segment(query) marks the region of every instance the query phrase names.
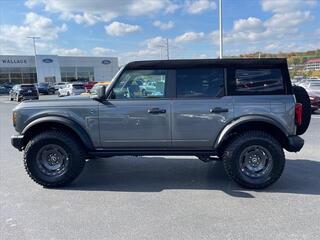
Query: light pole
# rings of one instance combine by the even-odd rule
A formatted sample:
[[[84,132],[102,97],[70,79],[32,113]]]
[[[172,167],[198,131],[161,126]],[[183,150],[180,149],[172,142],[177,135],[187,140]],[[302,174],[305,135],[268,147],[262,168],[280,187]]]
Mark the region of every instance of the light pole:
[[[220,56],[219,56],[221,60],[223,57],[223,31],[222,16],[222,0],[219,0],[219,25],[220,41]]]
[[[35,65],[37,78],[37,82],[38,82],[38,78],[37,63],[37,57],[36,44],[36,40],[40,39],[40,37],[33,36],[29,36],[31,37],[27,37],[33,40],[34,53],[35,59]]]

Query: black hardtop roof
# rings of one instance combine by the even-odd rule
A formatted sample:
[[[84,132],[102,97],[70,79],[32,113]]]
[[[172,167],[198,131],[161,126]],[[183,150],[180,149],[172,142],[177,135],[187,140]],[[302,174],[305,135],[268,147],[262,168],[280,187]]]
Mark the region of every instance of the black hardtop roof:
[[[230,66],[254,67],[283,66],[287,67],[287,60],[284,58],[245,58],[247,59],[241,58],[228,58],[224,59],[192,59],[170,60],[156,60],[140,61],[136,61],[128,63],[125,67],[127,69],[165,69],[188,68],[193,68],[206,67],[219,66],[223,67]]]

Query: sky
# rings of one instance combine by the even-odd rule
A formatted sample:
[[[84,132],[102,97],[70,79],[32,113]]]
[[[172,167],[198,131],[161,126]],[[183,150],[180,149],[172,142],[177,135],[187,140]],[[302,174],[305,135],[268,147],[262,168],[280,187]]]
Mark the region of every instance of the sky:
[[[216,58],[219,54],[219,21],[218,0],[0,0],[0,55],[10,54],[33,55],[33,45],[29,36],[37,36],[42,38],[37,41],[37,54],[53,54],[75,56],[117,56],[122,64],[135,60],[150,59],[166,59],[166,43],[168,38],[170,53],[170,58]],[[223,8],[224,55],[238,55],[242,53],[263,52],[283,52],[312,50],[320,48],[320,0],[222,0]]]

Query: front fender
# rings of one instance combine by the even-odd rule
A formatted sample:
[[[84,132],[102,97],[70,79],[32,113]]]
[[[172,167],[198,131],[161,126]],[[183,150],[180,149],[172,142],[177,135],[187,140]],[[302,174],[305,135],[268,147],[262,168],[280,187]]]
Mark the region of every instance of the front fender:
[[[74,121],[64,117],[58,116],[47,116],[45,117],[37,118],[31,122],[22,130],[21,135],[25,135],[29,130],[37,125],[45,123],[58,123],[63,125],[69,128],[74,131],[86,147],[86,148],[90,149],[94,149],[92,141],[88,134],[82,126]]]

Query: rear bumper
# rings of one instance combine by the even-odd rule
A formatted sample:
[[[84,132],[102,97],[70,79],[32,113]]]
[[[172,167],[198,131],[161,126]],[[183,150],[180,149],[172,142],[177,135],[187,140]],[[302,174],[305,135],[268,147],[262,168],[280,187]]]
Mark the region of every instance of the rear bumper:
[[[23,96],[23,95],[19,97],[20,99],[25,100],[38,100],[39,98],[40,97],[36,95],[34,96]]]
[[[11,136],[11,142],[12,146],[19,150],[20,152],[23,149],[24,145],[24,138],[23,140],[24,136],[22,135],[15,135]]]
[[[299,152],[302,148],[304,145],[304,139],[300,138],[302,137],[296,136],[289,136],[288,139],[288,143],[285,149],[290,152]]]

